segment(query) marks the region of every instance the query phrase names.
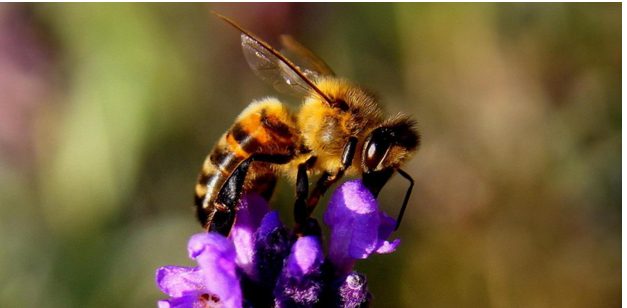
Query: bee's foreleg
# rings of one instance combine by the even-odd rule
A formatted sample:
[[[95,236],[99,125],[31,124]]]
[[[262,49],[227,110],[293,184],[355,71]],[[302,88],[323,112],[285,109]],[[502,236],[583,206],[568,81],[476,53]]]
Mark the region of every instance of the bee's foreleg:
[[[355,137],[350,137],[343,150],[341,162],[342,164],[339,170],[334,174],[327,172],[323,173],[323,174],[318,181],[307,201],[307,217],[309,217],[315,208],[320,198],[328,189],[332,185],[340,179],[344,174],[345,170],[351,166],[357,147],[358,139]]]
[[[398,173],[403,177],[408,180],[410,184],[406,192],[403,203],[402,205],[396,221],[395,231],[398,230],[398,229],[400,225],[407,206],[412,190],[414,186],[414,181],[412,177],[407,173],[401,169],[397,169]]]

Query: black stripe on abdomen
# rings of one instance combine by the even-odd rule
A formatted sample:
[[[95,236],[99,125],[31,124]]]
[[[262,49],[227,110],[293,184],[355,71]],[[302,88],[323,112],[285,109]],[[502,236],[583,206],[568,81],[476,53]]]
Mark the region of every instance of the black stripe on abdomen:
[[[245,152],[252,153],[258,152],[263,145],[258,139],[254,137],[252,133],[246,130],[246,128],[239,123],[236,123],[231,129],[228,134],[232,135],[234,139]],[[265,133],[264,131],[260,133]]]

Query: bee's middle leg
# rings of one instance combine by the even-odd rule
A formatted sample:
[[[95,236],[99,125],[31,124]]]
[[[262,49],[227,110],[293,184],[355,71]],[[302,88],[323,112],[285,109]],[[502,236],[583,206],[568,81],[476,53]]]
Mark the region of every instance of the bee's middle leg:
[[[317,222],[310,219],[307,207],[307,203],[309,184],[307,171],[312,168],[317,158],[318,157],[313,156],[305,162],[298,165],[298,170],[296,182],[296,198],[294,206],[295,232],[299,235],[320,235],[320,230]]]

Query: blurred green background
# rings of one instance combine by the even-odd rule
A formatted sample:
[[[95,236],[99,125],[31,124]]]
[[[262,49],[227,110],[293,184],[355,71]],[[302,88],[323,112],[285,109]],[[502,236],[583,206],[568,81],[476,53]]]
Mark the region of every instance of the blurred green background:
[[[621,4],[240,4],[0,4],[0,286],[0,307],[152,307],[162,295],[154,284],[154,269],[165,264],[194,264],[186,258],[186,239],[200,230],[191,208],[195,179],[205,155],[238,114],[251,100],[277,93],[250,73],[239,48],[239,34],[208,12],[213,9],[232,17],[275,45],[278,34],[289,33],[320,54],[338,73],[376,91],[388,113],[406,112],[418,119],[424,137],[422,149],[406,168],[418,181],[403,225],[396,235],[404,241],[396,254],[373,257],[357,266],[368,275],[376,307],[618,307],[621,299]],[[395,177],[381,195],[382,207],[395,214],[407,183]],[[274,202],[287,214],[294,196],[288,183],[282,182]]]

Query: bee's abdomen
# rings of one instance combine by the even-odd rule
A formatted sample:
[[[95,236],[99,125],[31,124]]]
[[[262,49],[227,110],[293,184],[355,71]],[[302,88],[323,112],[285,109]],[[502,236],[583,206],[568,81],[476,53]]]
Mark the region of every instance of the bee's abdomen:
[[[252,104],[240,114],[236,122],[220,139],[205,160],[196,185],[195,199],[199,220],[206,228],[217,211],[234,208],[237,204],[221,204],[225,207],[218,206],[217,201],[221,190],[231,175],[239,165],[256,153],[272,154],[277,153],[286,154],[294,145],[293,123],[284,123],[288,118],[287,111],[274,99]],[[266,170],[260,170],[260,166],[253,166],[253,172],[266,173]],[[247,189],[257,188],[247,184]],[[269,181],[271,175],[267,175]]]
[[[244,146],[239,144],[239,142],[233,143],[232,130],[223,135],[218,143],[212,150],[205,160],[197,181],[195,195],[195,204],[197,208],[199,218],[203,226],[207,226],[218,209],[215,203],[221,189],[238,165],[251,156],[251,152],[244,150]]]

